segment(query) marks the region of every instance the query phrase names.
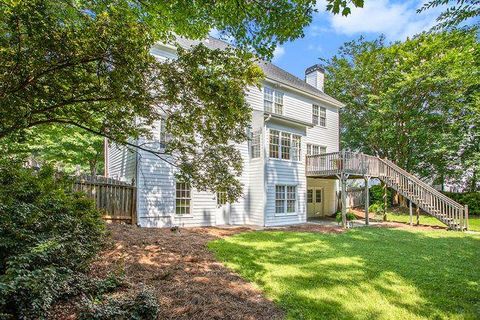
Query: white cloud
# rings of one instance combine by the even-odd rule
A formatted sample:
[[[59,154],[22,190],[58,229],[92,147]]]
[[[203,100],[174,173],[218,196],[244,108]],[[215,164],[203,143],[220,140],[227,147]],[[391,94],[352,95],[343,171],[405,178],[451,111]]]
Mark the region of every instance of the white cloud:
[[[419,14],[415,10],[422,6],[422,1],[415,0],[405,1],[398,3],[394,3],[388,0],[371,0],[366,2],[364,8],[352,8],[352,14],[346,17],[339,15],[330,15],[329,17],[331,26],[335,32],[340,34],[353,35],[363,33],[384,33],[388,40],[404,40],[405,38],[429,29],[436,23],[435,19],[443,8],[432,9]]]
[[[277,46],[274,51],[273,53],[273,57],[272,61],[274,62],[279,60],[285,53],[285,48],[281,46]]]

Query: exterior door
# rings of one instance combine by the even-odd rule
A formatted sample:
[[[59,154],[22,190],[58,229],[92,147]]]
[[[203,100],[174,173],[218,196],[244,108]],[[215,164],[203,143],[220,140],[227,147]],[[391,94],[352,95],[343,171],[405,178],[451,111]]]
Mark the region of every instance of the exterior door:
[[[226,197],[224,193],[217,193],[217,199],[216,220],[216,225],[225,225],[230,224],[230,204],[226,201]]]
[[[307,191],[307,216],[310,217],[323,216],[324,214],[323,206],[324,190],[323,188],[318,187],[316,188],[308,188]]]

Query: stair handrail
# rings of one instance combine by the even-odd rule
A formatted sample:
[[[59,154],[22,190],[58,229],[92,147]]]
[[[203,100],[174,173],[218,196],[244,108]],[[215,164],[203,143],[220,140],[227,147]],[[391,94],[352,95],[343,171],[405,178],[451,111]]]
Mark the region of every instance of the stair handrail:
[[[414,175],[409,173],[391,161],[387,159],[377,158],[381,161],[388,165],[392,168],[405,176],[410,179],[419,184],[425,189],[429,192],[437,196],[443,200],[460,209],[464,209],[464,206],[450,198],[446,196],[442,193],[423,181],[418,178]]]

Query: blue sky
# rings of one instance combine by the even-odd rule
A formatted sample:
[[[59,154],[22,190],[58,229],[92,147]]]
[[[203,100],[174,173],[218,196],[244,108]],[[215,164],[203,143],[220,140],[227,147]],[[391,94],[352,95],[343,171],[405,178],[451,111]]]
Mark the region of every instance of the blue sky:
[[[304,78],[304,69],[319,62],[318,57],[328,58],[336,53],[338,49],[344,42],[356,39],[362,35],[369,39],[375,38],[384,33],[388,41],[404,40],[408,37],[430,28],[436,23],[435,19],[444,8],[438,8],[419,14],[415,13],[425,0],[366,0],[364,8],[352,8],[352,14],[347,17],[332,14],[325,11],[325,1],[319,1],[318,6],[319,12],[314,15],[314,19],[311,25],[305,29],[305,37],[282,45],[277,48],[273,59],[273,63],[299,77]]]

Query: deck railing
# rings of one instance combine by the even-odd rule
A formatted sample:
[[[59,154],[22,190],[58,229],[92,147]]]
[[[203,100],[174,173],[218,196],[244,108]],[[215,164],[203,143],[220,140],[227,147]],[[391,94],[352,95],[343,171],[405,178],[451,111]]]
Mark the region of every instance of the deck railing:
[[[364,154],[345,151],[329,153],[324,154],[307,156],[306,163],[306,167],[307,175],[334,175],[344,173],[354,175],[367,175],[377,177],[379,173],[379,159],[376,157]]]
[[[306,156],[306,176],[326,177],[331,176],[366,176],[379,178],[389,187],[394,189],[426,212],[435,217],[447,225],[452,229],[461,230],[468,229],[468,207],[465,207],[446,196],[423,181],[399,167],[389,160],[363,154],[345,151],[317,155]]]

